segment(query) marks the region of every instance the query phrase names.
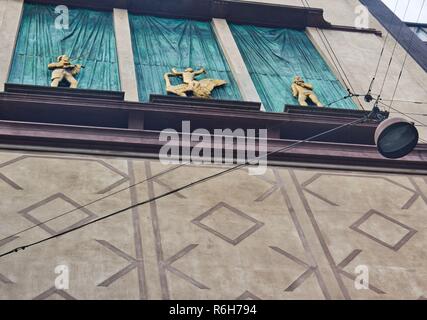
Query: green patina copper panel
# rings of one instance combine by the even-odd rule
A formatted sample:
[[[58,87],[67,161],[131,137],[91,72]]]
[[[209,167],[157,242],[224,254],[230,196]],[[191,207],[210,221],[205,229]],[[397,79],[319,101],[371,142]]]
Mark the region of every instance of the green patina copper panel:
[[[73,58],[73,62],[85,65],[85,67],[77,77],[79,88],[120,91],[120,84],[112,12],[106,12],[69,8],[69,29],[55,28],[55,21],[58,17],[54,6],[48,5],[25,4],[20,28],[8,82],[12,83],[50,86],[51,71],[47,68],[48,63],[55,62],[59,55],[66,54]]]
[[[209,22],[205,22],[183,19],[170,19],[136,15],[129,15],[136,72],[138,81],[139,101],[147,101],[150,94],[166,94],[165,88],[164,73],[169,72],[171,68],[176,67],[179,71],[189,67],[196,69],[203,66],[207,70],[207,75],[198,76],[197,80],[205,77],[226,80],[228,84],[213,90],[212,97],[219,99],[240,100],[241,96],[228,65],[218,44],[213,31]],[[180,83],[178,79],[172,79],[174,84]]]
[[[265,28],[246,25],[229,25],[262,101],[267,111],[281,112],[285,104],[298,104],[297,99],[292,96],[291,85],[294,75],[300,75],[305,81],[314,85],[314,90],[321,102],[326,105],[347,95],[347,91],[337,79],[304,32],[299,30]],[[331,105],[330,107],[334,108],[357,109],[355,104],[350,98]]]

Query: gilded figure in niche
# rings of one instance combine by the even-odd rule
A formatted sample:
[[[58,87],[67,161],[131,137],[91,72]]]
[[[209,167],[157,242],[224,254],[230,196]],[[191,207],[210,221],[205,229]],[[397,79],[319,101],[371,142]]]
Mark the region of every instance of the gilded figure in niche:
[[[298,99],[299,105],[304,106],[308,106],[307,100],[310,99],[315,105],[319,107],[323,107],[323,105],[319,100],[317,96],[314,92],[313,89],[313,85],[309,83],[305,83],[303,79],[299,76],[295,76],[292,83],[291,87],[293,96]]]
[[[51,87],[58,87],[61,81],[65,79],[69,84],[71,88],[77,88],[78,82],[74,76],[76,76],[84,66],[79,64],[72,64],[69,57],[66,55],[62,55],[57,57],[57,62],[55,62],[48,64],[48,70],[52,70],[51,83]]]
[[[192,93],[194,97],[205,98],[211,98],[211,92],[217,87],[225,85],[227,82],[223,80],[215,79],[206,79],[196,80],[197,75],[206,74],[206,71],[203,67],[198,70],[194,70],[191,68],[187,68],[183,71],[179,71],[175,68],[172,68],[170,72],[164,74],[164,78],[166,83],[166,91],[177,95],[186,97],[188,93]],[[182,79],[183,84],[173,85],[171,84],[170,77],[178,77]]]

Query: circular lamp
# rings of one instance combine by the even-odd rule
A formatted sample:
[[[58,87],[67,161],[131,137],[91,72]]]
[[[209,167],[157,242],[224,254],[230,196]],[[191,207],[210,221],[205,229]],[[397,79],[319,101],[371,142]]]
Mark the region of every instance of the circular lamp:
[[[403,157],[408,154],[414,149],[418,142],[419,134],[414,124],[402,118],[390,118],[380,123],[375,132],[375,143],[380,154],[387,158],[395,159]]]

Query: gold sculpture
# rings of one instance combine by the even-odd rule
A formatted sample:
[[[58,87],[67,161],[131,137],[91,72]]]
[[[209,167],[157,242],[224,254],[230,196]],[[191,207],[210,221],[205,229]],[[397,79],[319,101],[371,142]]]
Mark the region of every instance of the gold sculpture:
[[[293,80],[293,82],[291,86],[293,96],[297,98],[300,106],[308,106],[307,99],[309,99],[315,104],[319,107],[323,107],[322,103],[321,103],[316,95],[313,91],[313,85],[308,83],[305,83],[303,79],[299,76],[295,76]]]
[[[196,76],[206,72],[204,68],[195,71],[191,68],[187,68],[182,72],[177,71],[175,68],[171,68],[171,72],[164,74],[164,78],[166,83],[166,91],[180,96],[187,96],[187,93],[192,92],[194,96],[202,98],[211,98],[211,93],[215,87],[218,87],[226,84],[227,82],[223,80],[213,79],[209,79],[195,80]],[[170,76],[182,78],[183,84],[176,85],[172,85],[169,78]]]
[[[48,64],[49,70],[53,70],[51,78],[51,87],[58,87],[60,82],[64,79],[70,84],[70,88],[77,88],[78,82],[74,77],[76,75],[80,72],[81,68],[84,68],[84,66],[77,64],[71,64],[70,59],[67,55],[62,55],[57,57],[57,62]]]

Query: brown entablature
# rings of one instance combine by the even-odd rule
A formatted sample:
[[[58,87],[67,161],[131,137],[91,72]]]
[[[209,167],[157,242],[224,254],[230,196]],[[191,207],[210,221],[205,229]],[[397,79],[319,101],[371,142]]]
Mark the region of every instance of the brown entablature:
[[[323,9],[284,5],[271,4],[249,1],[219,0],[170,0],[152,1],[130,0],[98,0],[94,1],[76,0],[68,0],[67,5],[71,6],[101,10],[111,10],[115,8],[127,9],[130,13],[150,15],[172,18],[186,18],[198,20],[210,20],[213,18],[222,18],[232,23],[245,24],[268,27],[279,27],[286,28],[303,29],[307,27],[314,27],[344,31],[371,33],[381,36],[381,31],[370,28],[357,28],[348,26],[334,25],[325,20],[323,14]],[[26,2],[45,4],[63,4],[62,0],[26,0]]]

